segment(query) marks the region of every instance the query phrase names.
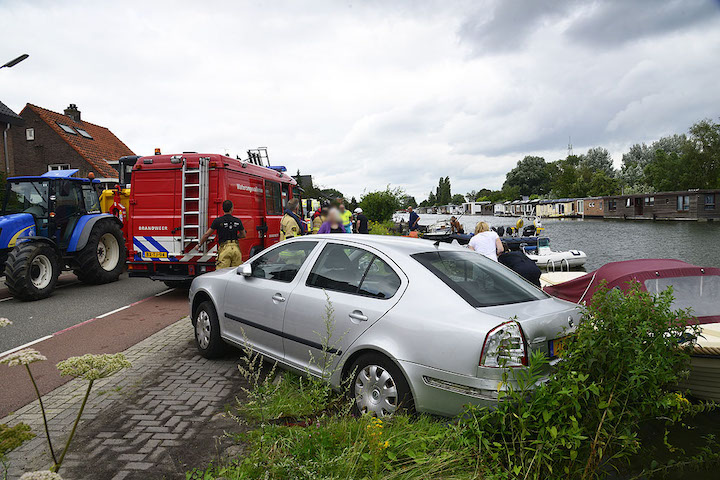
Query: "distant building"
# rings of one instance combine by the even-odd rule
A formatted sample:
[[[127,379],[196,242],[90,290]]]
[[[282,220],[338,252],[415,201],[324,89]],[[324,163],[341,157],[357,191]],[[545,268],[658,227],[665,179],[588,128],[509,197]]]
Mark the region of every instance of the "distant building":
[[[653,193],[655,194],[604,196],[605,208],[604,218],[610,218],[662,220],[713,220],[720,219],[720,190],[697,190],[693,190]]]
[[[603,197],[589,197],[576,200],[576,209],[577,215],[583,217],[602,218],[604,215],[604,202]]]
[[[9,175],[11,171],[11,159],[13,155],[13,148],[11,135],[9,133],[11,128],[15,128],[20,129],[24,123],[23,119],[17,114],[0,101],[0,129],[2,132],[0,138],[0,170]]]
[[[467,202],[462,204],[463,213],[473,215],[475,214],[480,215],[493,215],[493,206],[492,202],[488,201],[481,201],[479,202]]]
[[[82,120],[81,113],[75,104],[70,104],[63,114],[49,110],[28,103],[19,115],[24,121],[24,128],[11,128],[13,152],[9,159],[10,175],[39,175],[48,171],[75,168],[79,169],[78,176],[85,177],[92,171],[97,178],[118,178],[118,172],[109,162],[116,163],[121,156],[135,155],[126,145],[107,128]]]

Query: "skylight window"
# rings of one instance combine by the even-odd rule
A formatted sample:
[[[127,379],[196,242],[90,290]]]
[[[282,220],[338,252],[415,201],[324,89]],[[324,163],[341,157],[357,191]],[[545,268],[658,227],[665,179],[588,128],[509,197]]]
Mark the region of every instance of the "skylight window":
[[[57,124],[61,129],[67,133],[72,135],[76,135],[77,133],[73,128],[69,126],[58,122]]]
[[[93,137],[86,131],[82,129],[78,128],[76,128],[77,132],[82,136],[89,139],[93,139]]]

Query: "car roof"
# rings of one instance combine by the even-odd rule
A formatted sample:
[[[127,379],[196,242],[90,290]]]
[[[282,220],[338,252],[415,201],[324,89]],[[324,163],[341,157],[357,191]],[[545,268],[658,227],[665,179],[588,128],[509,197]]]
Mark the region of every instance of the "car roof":
[[[441,250],[457,251],[458,250],[463,251],[468,250],[460,246],[457,246],[442,242],[435,242],[423,239],[399,236],[372,235],[362,234],[316,234],[299,237],[295,237],[291,240],[298,241],[316,239],[320,239],[332,241],[350,242],[376,248],[385,253],[390,253],[390,251],[409,256],[418,253]]]

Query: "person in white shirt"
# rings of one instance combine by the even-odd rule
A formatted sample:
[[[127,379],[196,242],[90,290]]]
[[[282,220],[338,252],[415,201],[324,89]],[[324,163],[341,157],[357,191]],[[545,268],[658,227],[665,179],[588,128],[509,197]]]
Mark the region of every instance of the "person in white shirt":
[[[487,223],[481,221],[476,225],[475,234],[468,243],[468,247],[481,254],[495,261],[498,261],[498,255],[504,251],[504,248],[498,234],[494,231],[492,231]]]

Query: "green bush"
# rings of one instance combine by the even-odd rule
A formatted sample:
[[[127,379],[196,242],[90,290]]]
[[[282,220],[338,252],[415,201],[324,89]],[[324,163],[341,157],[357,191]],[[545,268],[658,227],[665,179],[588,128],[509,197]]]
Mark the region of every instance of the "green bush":
[[[401,204],[401,198],[404,194],[401,189],[392,189],[388,186],[384,191],[377,191],[368,193],[362,196],[359,205],[363,209],[363,213],[371,220],[377,222],[385,222],[391,219],[394,212],[400,208]]]
[[[369,221],[369,233],[373,235],[397,235],[395,228],[395,223],[391,220],[389,221],[381,222]]]

